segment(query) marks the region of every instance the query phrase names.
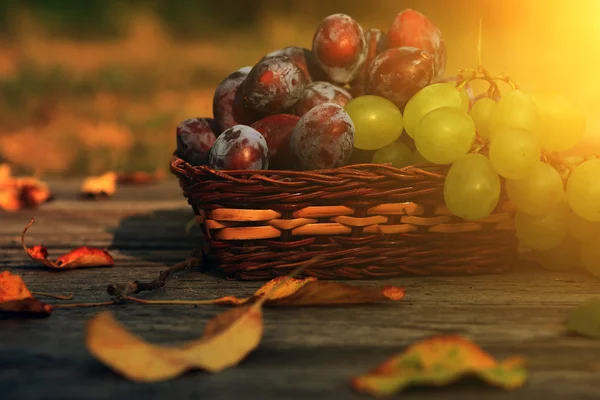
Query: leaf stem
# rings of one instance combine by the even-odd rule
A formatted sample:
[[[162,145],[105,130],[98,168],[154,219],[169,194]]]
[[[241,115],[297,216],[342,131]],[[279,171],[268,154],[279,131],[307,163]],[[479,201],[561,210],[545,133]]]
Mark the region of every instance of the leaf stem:
[[[44,292],[31,292],[33,296],[38,297],[45,297],[52,298],[60,300],[69,300],[73,299],[73,293],[71,293],[67,295],[61,295]]]
[[[95,307],[111,305],[118,304],[116,300],[112,300],[110,301],[102,302],[82,303],[60,304],[53,304],[52,307],[55,308],[70,308],[91,307]]]

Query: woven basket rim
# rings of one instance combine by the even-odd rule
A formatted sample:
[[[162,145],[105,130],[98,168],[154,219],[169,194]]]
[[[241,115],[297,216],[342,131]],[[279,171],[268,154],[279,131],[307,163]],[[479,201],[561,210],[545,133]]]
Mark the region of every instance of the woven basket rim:
[[[217,170],[205,165],[195,166],[182,159],[174,151],[170,163],[170,169],[173,174],[190,178],[194,176],[211,176],[234,181],[256,181],[263,177],[275,176],[284,178],[335,179],[334,175],[342,174],[355,175],[354,178],[362,178],[367,179],[375,175],[370,171],[385,171],[388,177],[397,177],[398,179],[425,178],[436,180],[444,180],[450,165],[411,165],[400,168],[394,167],[390,163],[384,164],[365,163],[348,165],[336,168],[304,171],[288,170]],[[235,178],[241,176],[248,177],[244,179]]]

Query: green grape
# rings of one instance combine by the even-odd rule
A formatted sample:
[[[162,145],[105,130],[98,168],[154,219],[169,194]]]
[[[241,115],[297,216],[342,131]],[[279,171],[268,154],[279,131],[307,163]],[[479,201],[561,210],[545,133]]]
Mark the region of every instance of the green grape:
[[[406,144],[396,141],[376,151],[372,159],[372,163],[379,164],[392,163],[392,167],[401,168],[413,164],[413,154]]]
[[[476,135],[475,128],[473,122],[466,112],[460,109],[451,107],[440,107],[430,112],[422,118],[417,127],[415,133],[415,144],[418,151],[422,154],[424,158],[435,164],[450,164],[463,155],[470,151],[474,142]]]
[[[581,267],[580,255],[581,249],[581,243],[571,237],[567,236],[558,246],[546,251],[533,251],[531,255],[532,259],[540,264],[543,268],[554,271],[572,271]]]
[[[480,136],[489,140],[490,134],[489,130],[491,115],[497,104],[492,98],[485,97],[476,101],[469,113],[474,122],[476,129]]]
[[[586,242],[582,244],[581,248],[580,259],[583,266],[589,273],[596,277],[600,277],[600,238],[597,238]]]
[[[562,202],[542,215],[531,215],[518,211],[515,214],[515,228],[517,237],[527,246],[534,250],[543,251],[547,251],[559,245],[566,237],[568,233],[569,211],[568,207]]]
[[[572,172],[568,179],[566,192],[568,201],[573,211],[583,218],[596,222],[600,221],[600,159],[594,159],[583,163],[577,166]]]
[[[523,179],[517,180],[512,180],[508,179],[505,181],[507,194],[511,201],[520,212],[532,215],[540,215],[545,213],[557,205],[560,201],[565,199],[564,185],[560,174],[551,166],[543,162],[538,161],[536,165],[534,166],[530,175]]]
[[[345,109],[352,120],[355,127],[354,147],[363,150],[374,150],[379,149],[397,140],[403,131],[403,117],[401,111],[390,101],[380,96],[368,95],[364,95],[355,98],[346,104]]]
[[[541,153],[541,149],[537,139],[527,131],[516,129],[506,129],[496,135],[489,146],[489,157],[491,162],[498,174],[508,179],[524,179],[531,173],[540,159]]]
[[[453,107],[461,109],[466,112],[469,106],[469,100],[466,92],[460,92],[453,84],[447,83],[437,83],[425,87],[412,96],[406,105],[404,111],[404,128],[410,137],[414,138],[417,125],[424,116],[435,109],[442,107]]]
[[[491,114],[489,128],[490,138],[493,139],[496,134],[508,128],[521,129],[528,131],[536,137],[540,138],[540,133],[541,123],[539,113],[535,104],[529,95],[525,92],[519,89],[514,89],[504,95],[497,104]]]
[[[484,155],[470,153],[461,157],[453,163],[448,172],[444,184],[444,198],[446,205],[453,214],[466,220],[478,220],[487,216],[496,208],[499,199],[501,187],[500,179],[490,162]]]
[[[582,138],[585,132],[586,122],[584,114],[577,104],[567,97],[557,93],[539,91],[531,93],[531,97],[538,109],[541,120],[542,129],[543,129],[540,139],[542,146],[551,151],[566,151],[576,146]]]
[[[600,222],[593,222],[588,220],[581,217],[576,213],[572,212],[570,216],[569,223],[569,232],[570,236],[579,241],[584,242],[600,237]]]

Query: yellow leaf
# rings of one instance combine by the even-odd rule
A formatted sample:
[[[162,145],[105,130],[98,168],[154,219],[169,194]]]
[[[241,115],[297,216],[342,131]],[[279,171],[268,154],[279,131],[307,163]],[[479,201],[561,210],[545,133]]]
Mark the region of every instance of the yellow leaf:
[[[460,336],[437,336],[415,343],[403,352],[391,358],[378,367],[366,374],[352,379],[351,384],[357,391],[377,396],[390,395],[411,386],[441,386],[450,384],[466,376],[476,376],[488,384],[506,389],[514,389],[523,385],[527,378],[527,371],[524,366],[524,359],[517,357],[510,358],[502,362],[498,362],[475,344]]]
[[[148,343],[126,331],[124,327],[115,320],[111,313],[104,311],[88,322],[86,329],[86,346],[92,355],[109,367],[131,380],[141,382],[154,382],[174,378],[191,369],[200,369],[214,373],[236,365],[249,353],[257,347],[263,337],[262,302],[254,305],[231,309],[217,316],[209,322],[201,338],[180,347],[159,346]]]

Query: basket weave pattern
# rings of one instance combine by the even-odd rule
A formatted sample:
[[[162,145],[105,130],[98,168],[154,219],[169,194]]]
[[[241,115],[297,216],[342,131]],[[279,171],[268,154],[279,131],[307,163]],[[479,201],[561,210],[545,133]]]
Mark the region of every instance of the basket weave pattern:
[[[174,155],[171,161],[171,170],[178,178],[184,195],[192,206],[206,237],[205,252],[213,258],[230,279],[263,280],[289,273],[296,263],[305,261],[321,253],[325,259],[304,271],[304,275],[327,279],[367,279],[414,275],[456,275],[504,272],[516,257],[517,244],[514,233],[512,213],[502,202],[490,216],[475,222],[468,222],[454,216],[444,205],[442,188],[447,168],[441,167],[434,171],[411,167],[399,169],[385,165],[367,164],[353,165],[330,170],[308,171],[217,171],[205,166],[194,167]]]

